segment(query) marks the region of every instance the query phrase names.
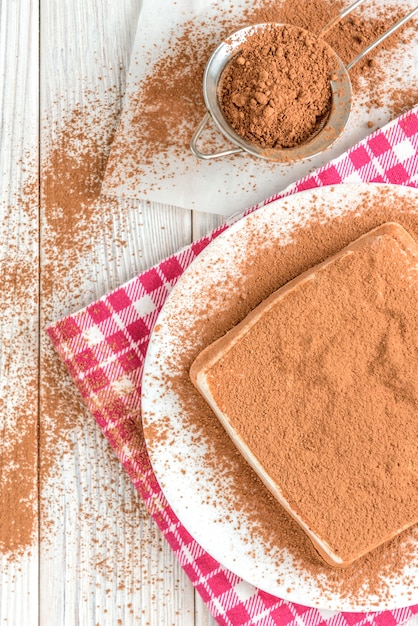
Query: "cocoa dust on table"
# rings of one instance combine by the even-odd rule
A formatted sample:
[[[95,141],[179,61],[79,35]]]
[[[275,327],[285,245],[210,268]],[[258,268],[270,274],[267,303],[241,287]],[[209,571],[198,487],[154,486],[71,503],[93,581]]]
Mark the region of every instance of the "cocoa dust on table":
[[[256,232],[251,235],[248,258],[239,265],[238,277],[226,274],[218,284],[204,284],[199,292],[201,303],[197,304],[195,324],[191,324],[182,310],[173,315],[168,324],[175,336],[184,339],[182,351],[175,356],[168,369],[179,373],[172,375],[167,373],[165,384],[174,388],[182,408],[186,427],[196,442],[203,440],[207,445],[205,463],[217,481],[229,480],[227,501],[222,500],[222,485],[217,490],[217,501],[213,503],[221,512],[233,508],[249,519],[255,540],[261,540],[269,549],[289,551],[294,561],[294,570],[299,577],[312,576],[320,587],[325,601],[332,592],[355,603],[375,594],[378,602],[391,597],[391,582],[399,578],[405,565],[416,562],[416,546],[418,527],[414,527],[342,570],[327,566],[314,550],[308,537],[273,498],[244,460],[209,407],[194,387],[189,376],[190,366],[200,351],[239,322],[264,299],[282,285],[340,250],[363,234],[385,222],[395,221],[401,225],[418,241],[418,213],[414,200],[395,201],[383,195],[381,197],[365,196],[361,207],[348,207],[339,217],[330,217],[321,206],[321,201],[314,195],[304,210],[309,220],[293,229],[291,241],[281,244],[275,237],[269,245],[269,225],[262,233]],[[407,582],[409,593],[417,592],[418,580],[412,579]],[[161,437],[170,445],[171,436],[162,423]],[[251,537],[247,538],[251,552]],[[411,599],[406,595],[405,604]],[[183,330],[185,316],[187,321]]]
[[[4,427],[0,458],[1,479],[0,554],[12,561],[31,551],[36,544],[39,533],[45,547],[57,521],[50,516],[58,511],[46,495],[54,484],[54,494],[66,497],[60,474],[60,458],[77,453],[77,434],[96,428],[66,370],[43,331],[47,325],[55,321],[60,302],[67,309],[75,310],[95,299],[98,294],[85,292],[85,285],[95,276],[94,253],[100,241],[114,238],[114,215],[120,214],[120,207],[115,201],[101,199],[101,184],[111,141],[118,121],[118,96],[116,88],[106,104],[103,95],[91,92],[85,94],[84,103],[67,112],[61,125],[45,118],[42,129],[44,141],[40,166],[40,181],[30,178],[25,182],[20,195],[13,199],[15,204],[32,216],[34,207],[40,206],[42,225],[42,264],[40,291],[42,336],[40,392],[35,377],[32,385],[22,389],[20,410],[14,418],[19,429]],[[31,286],[39,282],[38,265],[28,262],[10,260],[3,277],[3,291],[2,306],[9,307],[9,297],[25,306]],[[135,494],[125,507],[124,523],[135,525],[144,508]],[[88,512],[92,505],[87,502],[80,506],[79,523],[94,523],[98,529],[106,525],[106,520]],[[112,506],[112,492],[120,487],[109,484],[102,486],[108,496],[108,506]],[[108,457],[109,467],[119,468],[119,462],[110,451]],[[41,415],[37,418],[38,392],[40,396]],[[8,408],[5,400],[0,407],[6,416]],[[106,552],[106,547],[97,543],[96,550]],[[36,224],[33,235],[35,242],[39,235]],[[104,561],[100,569],[107,574],[107,565]],[[116,244],[123,248],[125,242],[120,238]],[[28,332],[28,328],[19,328],[20,333]]]
[[[37,446],[38,426],[34,415],[38,394],[36,373],[31,362],[23,374],[19,396],[15,396],[16,380],[21,374],[16,354],[36,355],[36,339],[37,319],[36,298],[37,270],[35,246],[27,248],[21,245],[20,232],[16,238],[12,229],[3,243],[3,256],[1,260],[2,283],[1,287],[0,316],[2,327],[1,381],[0,416],[1,429],[0,442],[0,553],[12,556],[31,545],[36,533],[36,520],[34,512],[37,504]],[[22,221],[26,221],[25,234],[36,242],[37,232],[31,220],[36,214],[36,189],[34,199],[25,197],[20,206],[15,196],[11,207],[4,207],[5,224],[19,209]]]
[[[101,260],[100,247],[105,241],[113,243],[105,251],[110,268],[115,261],[111,255],[127,246],[121,234],[128,207],[101,196],[101,187],[109,149],[120,113],[118,89],[109,90],[105,95],[92,91],[84,94],[84,102],[67,113],[64,122],[58,127],[53,123],[44,134],[53,139],[45,151],[41,166],[41,208],[44,226],[43,235],[44,258],[41,277],[41,294],[43,317],[43,329],[67,312],[77,310],[104,294],[86,290],[86,284],[93,290],[97,279],[96,254]],[[118,589],[138,591],[142,581],[132,577],[133,570],[142,571],[142,550],[131,549],[128,556],[126,538],[131,536],[130,528],[137,528],[146,513],[145,507],[104,436],[87,410],[64,364],[57,356],[49,339],[44,337],[42,356],[41,402],[42,410],[39,436],[40,456],[39,476],[41,490],[40,497],[43,541],[47,546],[50,533],[54,534],[57,521],[50,515],[64,515],[59,503],[72,497],[57,480],[61,475],[60,458],[69,454],[78,465],[78,471],[83,472],[81,452],[85,441],[90,447],[89,458],[101,455],[107,478],[105,484],[98,485],[100,496],[91,490],[97,487],[87,481],[78,495],[77,523],[90,529],[87,534],[95,539],[93,547],[80,540],[80,568],[92,576],[99,574],[109,581],[116,579],[113,567],[116,553],[120,567],[118,574]],[[52,483],[55,500],[51,508],[48,497]],[[124,504],[120,505],[122,490],[126,494]],[[109,559],[109,551],[115,553]]]

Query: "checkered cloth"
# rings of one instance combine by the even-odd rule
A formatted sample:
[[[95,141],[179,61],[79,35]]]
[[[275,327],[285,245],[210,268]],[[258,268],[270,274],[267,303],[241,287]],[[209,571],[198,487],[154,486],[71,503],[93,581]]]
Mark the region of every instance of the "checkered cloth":
[[[359,626],[366,623],[378,626],[394,626],[402,623],[418,612],[418,606],[375,613],[340,613],[321,611],[285,601],[253,587],[223,567],[201,548],[175,516],[157,482],[149,461],[140,425],[141,375],[150,335],[159,313],[171,289],[183,272],[210,241],[227,228],[228,223],[202,239],[185,248],[84,309],[48,327],[50,337],[91,412],[100,426],[187,574],[219,624],[227,626],[261,625],[336,626]],[[418,187],[418,106],[379,131],[375,132],[341,156],[277,195],[265,201],[263,205],[283,196],[314,187],[351,182],[384,182]],[[245,213],[259,209],[254,206]]]

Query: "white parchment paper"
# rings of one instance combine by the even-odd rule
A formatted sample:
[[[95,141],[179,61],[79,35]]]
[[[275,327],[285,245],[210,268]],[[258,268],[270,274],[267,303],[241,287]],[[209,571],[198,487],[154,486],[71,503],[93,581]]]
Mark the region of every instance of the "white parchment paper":
[[[389,106],[389,94],[416,87],[418,93],[418,34],[409,45],[399,45],[391,54],[381,49],[370,53],[386,71],[382,73],[383,89],[388,95],[388,104],[378,108],[371,108],[361,92],[354,94],[351,115],[345,131],[332,147],[317,157],[295,164],[274,164],[242,154],[209,161],[198,160],[186,146],[179,144],[165,150],[162,155],[157,148],[147,163],[142,137],[134,121],[144,82],[155,64],[171,51],[179,34],[191,24],[204,30],[208,24],[212,33],[216,24],[221,24],[222,17],[229,11],[240,14],[248,3],[242,0],[229,0],[216,2],[209,0],[144,0],[131,58],[124,109],[111,151],[102,190],[105,195],[132,197],[227,216],[259,203],[343,152],[377,128],[394,118]],[[414,7],[415,2],[400,0],[399,7],[405,7],[405,14]],[[375,0],[370,5],[393,5],[393,1]],[[191,135],[199,120],[188,120]],[[205,107],[202,99],[201,118],[205,113]],[[213,40],[213,49],[221,41]],[[223,138],[219,137],[221,145],[225,145]]]

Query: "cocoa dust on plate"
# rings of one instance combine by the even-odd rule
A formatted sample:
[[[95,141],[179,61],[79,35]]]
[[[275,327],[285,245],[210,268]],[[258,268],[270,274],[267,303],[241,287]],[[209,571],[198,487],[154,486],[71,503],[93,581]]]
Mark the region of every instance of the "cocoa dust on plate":
[[[241,320],[271,293],[305,271],[336,253],[363,234],[385,222],[397,221],[418,241],[418,215],[414,198],[396,200],[383,194],[362,196],[360,205],[355,202],[337,217],[330,216],[323,207],[319,196],[313,195],[304,208],[305,219],[292,230],[290,240],[269,237],[270,228],[274,234],[274,223],[262,230],[249,235],[248,256],[240,265],[236,276],[224,267],[220,258],[216,272],[218,282],[203,280],[198,303],[194,301],[192,319],[186,311],[172,309],[165,331],[173,334],[181,349],[174,350],[167,367],[170,373],[162,376],[163,386],[174,391],[181,407],[182,425],[196,443],[203,441],[207,447],[204,462],[217,486],[214,506],[221,519],[231,507],[250,522],[254,540],[259,540],[277,556],[276,547],[291,554],[294,571],[299,577],[311,576],[323,593],[324,606],[331,593],[356,604],[374,596],[376,604],[391,598],[391,582],[397,580],[407,565],[416,565],[417,525],[388,543],[374,550],[343,570],[328,567],[316,552],[307,536],[274,499],[244,460],[211,410],[192,384],[189,374],[191,364],[200,352]],[[154,427],[146,438],[152,452],[154,445],[171,446],[173,429],[161,420],[160,431]],[[418,582],[412,575],[409,581],[405,574],[409,594],[416,593]],[[248,549],[251,553],[252,536],[248,536]],[[405,606],[412,596],[405,595]],[[221,484],[227,480],[226,493]]]
[[[353,242],[339,253],[288,283],[265,300],[240,323],[200,353],[190,369],[191,380],[219,418],[235,444],[278,501],[289,510],[311,538],[320,555],[332,566],[344,567],[418,522],[417,438],[418,378],[418,320],[417,243],[400,225],[391,223],[381,226]]]

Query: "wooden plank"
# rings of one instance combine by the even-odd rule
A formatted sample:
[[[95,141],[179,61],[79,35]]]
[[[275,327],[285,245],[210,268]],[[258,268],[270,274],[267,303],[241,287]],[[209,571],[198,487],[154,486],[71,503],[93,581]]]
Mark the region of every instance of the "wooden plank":
[[[92,301],[189,241],[191,234],[190,212],[169,208],[124,201],[118,203],[100,198],[100,182],[95,175],[103,165],[116,118],[139,6],[137,1],[85,0],[58,3],[53,0],[41,0],[41,33],[42,187],[41,218],[42,248],[41,285],[42,327]],[[109,446],[83,405],[66,372],[54,354],[47,339],[43,338],[41,346],[41,431],[40,448],[42,489],[41,508],[40,619],[43,626],[86,624],[176,624],[190,626],[194,623],[194,594],[189,582],[137,495]]]
[[[38,534],[37,515],[38,503],[37,480],[38,360],[38,184],[38,17],[37,6],[29,0],[0,3],[0,233],[0,478],[0,619],[2,623],[34,625],[38,623]]]

